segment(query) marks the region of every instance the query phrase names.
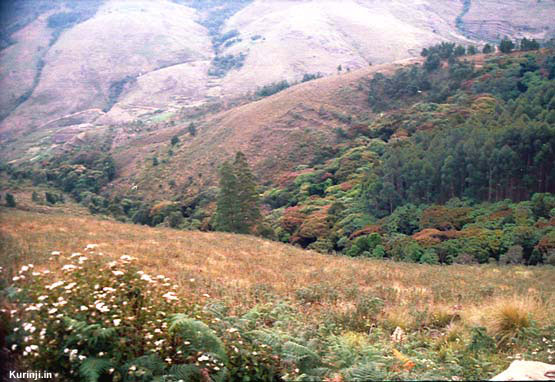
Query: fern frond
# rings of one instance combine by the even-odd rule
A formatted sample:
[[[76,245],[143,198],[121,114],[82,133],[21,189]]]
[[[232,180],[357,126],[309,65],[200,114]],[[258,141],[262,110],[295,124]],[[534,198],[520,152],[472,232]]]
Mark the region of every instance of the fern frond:
[[[274,351],[279,352],[281,351],[281,344],[287,341],[278,334],[272,331],[268,330],[254,330],[247,333],[247,335],[262,343],[271,347]]]
[[[262,315],[256,306],[246,313],[241,317],[242,319],[247,321],[250,324],[255,324],[256,322]]]
[[[217,302],[206,305],[203,310],[222,320],[226,318],[227,316],[228,308],[222,303]]]
[[[320,357],[315,353],[311,350],[305,346],[296,343],[291,341],[287,341],[282,348],[282,353],[285,359],[291,361],[295,362],[301,370],[311,369],[320,366],[321,362]]]
[[[173,376],[179,380],[189,381],[193,381],[202,378],[199,367],[193,364],[185,364],[183,365],[175,365],[170,368],[169,374]]]
[[[184,341],[190,341],[192,348],[196,351],[200,351],[213,353],[217,355],[220,360],[227,361],[225,349],[221,341],[207,325],[200,321],[190,318],[184,314],[177,314],[170,317],[169,333],[180,336]]]
[[[377,368],[375,364],[369,363],[359,365],[349,368],[346,372],[347,381],[358,382],[378,381],[386,379],[384,373]]]
[[[107,372],[113,366],[111,362],[106,359],[92,358],[88,358],[84,360],[79,369],[80,375],[88,382],[97,382],[101,376]]]

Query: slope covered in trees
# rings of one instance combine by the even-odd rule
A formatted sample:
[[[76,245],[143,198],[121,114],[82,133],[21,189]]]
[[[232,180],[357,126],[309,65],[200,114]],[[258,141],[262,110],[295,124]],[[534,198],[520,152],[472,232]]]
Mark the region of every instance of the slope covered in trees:
[[[350,255],[384,257],[423,262],[485,262],[490,261],[536,263],[554,261],[555,191],[555,102],[554,57],[549,53],[492,57],[478,69],[470,62],[451,59],[434,68],[415,66],[397,71],[393,76],[375,75],[369,84],[369,106],[380,115],[365,128],[358,126],[344,133],[352,138],[341,145],[337,156],[308,170],[288,185],[267,191],[265,201],[276,209],[270,216],[279,239],[324,251],[340,251]]]

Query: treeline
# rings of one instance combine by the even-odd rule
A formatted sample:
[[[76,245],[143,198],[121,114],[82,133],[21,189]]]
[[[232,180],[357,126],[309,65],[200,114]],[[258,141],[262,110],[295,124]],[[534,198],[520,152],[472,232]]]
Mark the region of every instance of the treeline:
[[[260,97],[266,97],[277,93],[299,83],[297,82],[289,83],[286,79],[281,81],[262,86],[255,91],[255,96]],[[310,81],[316,79],[324,77],[320,72],[317,73],[305,73],[300,81],[302,83]]]

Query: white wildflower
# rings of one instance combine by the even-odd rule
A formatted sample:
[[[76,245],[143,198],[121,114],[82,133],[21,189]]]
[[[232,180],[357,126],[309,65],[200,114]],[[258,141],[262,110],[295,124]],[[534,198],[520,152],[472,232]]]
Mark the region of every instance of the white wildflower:
[[[59,251],[52,251],[51,254],[51,256],[58,256],[62,253]]]
[[[49,285],[48,284],[45,288],[50,290],[58,287],[62,285],[64,285],[65,281],[63,280],[59,280],[61,281],[57,281],[53,284]]]
[[[202,362],[204,361],[208,361],[209,359],[209,357],[208,356],[203,354],[203,355],[198,358],[198,361]]]
[[[120,271],[112,271],[112,272],[115,276],[119,276],[124,275],[124,272]]]
[[[90,250],[96,249],[98,246],[98,244],[87,244],[86,248],[85,246],[85,251]]]
[[[178,300],[178,299],[174,292],[166,292],[162,297],[166,299],[168,301],[174,301]]]
[[[119,326],[122,320],[120,319],[115,319],[113,320],[114,326]]]
[[[62,267],[63,272],[64,271],[68,271],[69,269],[69,271],[78,268],[75,265],[71,264],[67,264]]]
[[[158,347],[162,345],[165,341],[166,340],[162,339],[157,341],[156,342],[155,340],[154,345]]]
[[[150,283],[154,282],[154,281],[149,275],[145,274],[144,273],[141,277],[141,281],[142,280],[146,281]]]
[[[77,252],[73,253],[70,255],[70,258],[73,258],[81,256],[81,253]]]

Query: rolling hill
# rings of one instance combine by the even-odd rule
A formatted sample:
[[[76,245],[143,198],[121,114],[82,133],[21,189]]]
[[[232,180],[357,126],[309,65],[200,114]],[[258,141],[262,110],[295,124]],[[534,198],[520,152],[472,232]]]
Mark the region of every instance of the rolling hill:
[[[16,131],[92,123],[95,127],[147,118],[159,109],[173,112],[219,100],[235,99],[264,85],[283,80],[298,81],[307,73],[337,74],[339,65],[345,71],[417,56],[422,48],[441,41],[452,41],[467,45],[496,40],[505,34],[517,37],[526,36],[547,39],[554,35],[549,26],[555,11],[550,2],[538,2],[531,6],[526,2],[465,1],[415,2],[389,1],[230,1],[211,7],[206,3],[191,1],[91,1],[74,3],[60,0],[29,9],[6,11],[2,13],[2,33],[6,42],[0,54],[0,85],[2,89],[0,134],[5,140]],[[492,9],[500,9],[495,20],[489,21]],[[29,15],[23,19],[17,12]]]

